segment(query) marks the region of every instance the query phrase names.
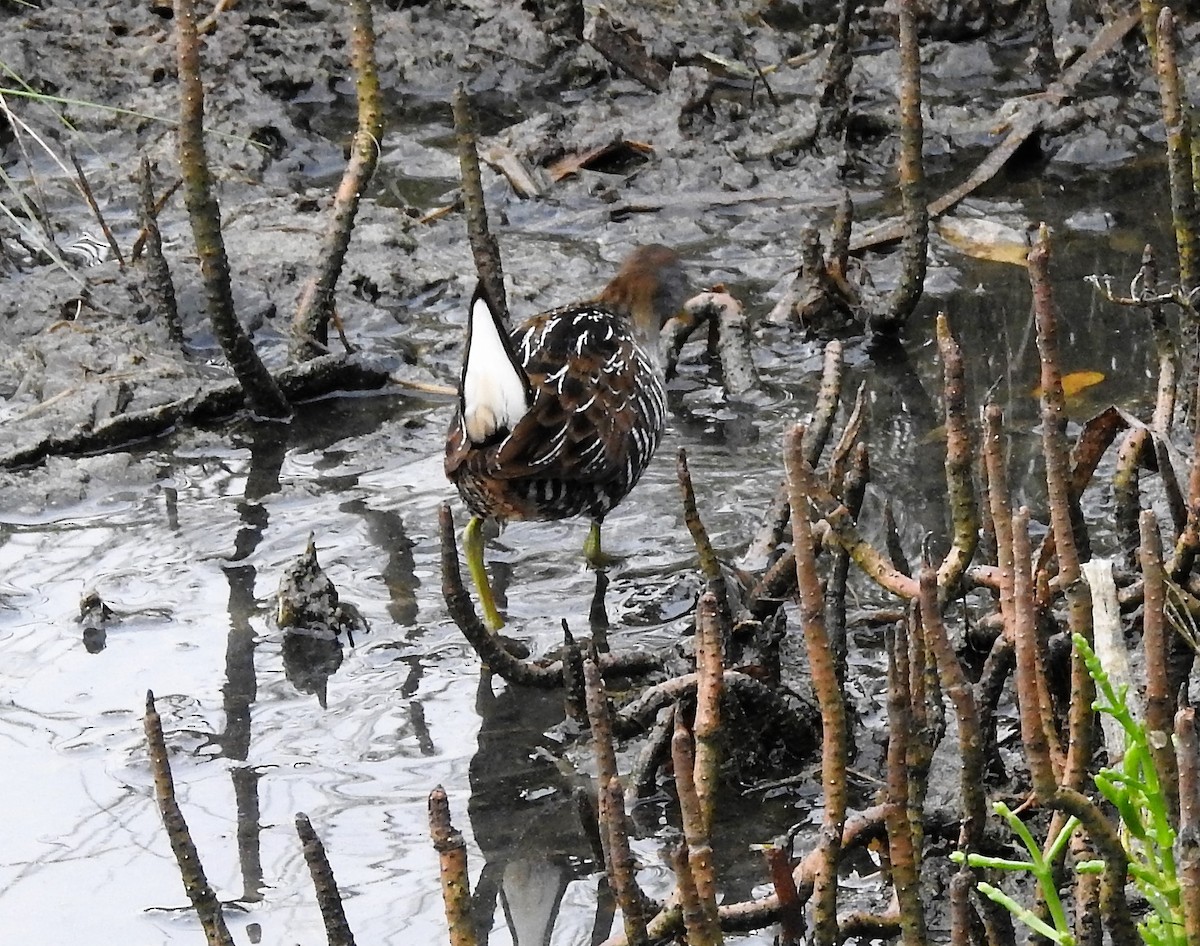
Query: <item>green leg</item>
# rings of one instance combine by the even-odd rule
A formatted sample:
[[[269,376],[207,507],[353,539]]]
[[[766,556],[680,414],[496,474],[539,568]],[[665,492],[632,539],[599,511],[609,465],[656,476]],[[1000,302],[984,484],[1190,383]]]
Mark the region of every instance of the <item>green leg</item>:
[[[603,568],[608,562],[602,551],[601,542],[601,527],[600,522],[594,520],[591,525],[588,536],[584,544],[584,555],[589,565],[598,570]]]
[[[479,595],[484,622],[490,630],[497,631],[504,626],[504,622],[495,605],[484,563],[484,540],[482,532],[483,519],[472,516],[464,531],[463,542],[468,568]]]

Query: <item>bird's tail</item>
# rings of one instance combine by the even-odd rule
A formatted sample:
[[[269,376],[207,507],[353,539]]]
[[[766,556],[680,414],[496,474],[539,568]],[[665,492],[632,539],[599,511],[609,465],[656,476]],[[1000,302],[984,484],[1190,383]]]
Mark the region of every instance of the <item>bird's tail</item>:
[[[532,402],[532,391],[526,374],[515,354],[510,334],[480,280],[473,296],[468,317],[467,339],[460,383],[460,409],[468,440],[477,445],[505,436],[528,410]]]

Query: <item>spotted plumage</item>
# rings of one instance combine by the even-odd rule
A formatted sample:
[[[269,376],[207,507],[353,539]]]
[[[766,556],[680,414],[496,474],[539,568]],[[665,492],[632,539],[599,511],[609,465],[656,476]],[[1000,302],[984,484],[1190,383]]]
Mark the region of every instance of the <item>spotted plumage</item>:
[[[661,440],[666,414],[665,394],[653,354],[661,324],[683,306],[686,283],[678,256],[664,246],[648,246],[635,251],[595,300],[569,305],[532,317],[509,336],[482,288],[472,300],[458,405],[447,439],[445,468],[475,520],[558,519],[586,515],[597,524],[635,487]]]

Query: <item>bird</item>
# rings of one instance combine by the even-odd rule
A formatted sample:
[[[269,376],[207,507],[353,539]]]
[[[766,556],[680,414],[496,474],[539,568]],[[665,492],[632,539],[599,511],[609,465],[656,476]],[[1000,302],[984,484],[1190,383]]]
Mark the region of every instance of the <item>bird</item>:
[[[510,333],[481,280],[471,299],[456,410],[447,434],[445,470],[471,515],[463,536],[464,551],[488,627],[495,632],[504,623],[496,607],[485,570],[482,526],[486,520],[555,520],[587,515],[592,522],[583,550],[588,563],[598,568],[603,562],[599,529],[605,516],[628,495],[646,469],[662,437],[666,420],[666,397],[657,362],[658,336],[665,322],[683,309],[689,283],[679,255],[662,244],[639,246],[624,261],[616,275],[596,297],[534,315]]]

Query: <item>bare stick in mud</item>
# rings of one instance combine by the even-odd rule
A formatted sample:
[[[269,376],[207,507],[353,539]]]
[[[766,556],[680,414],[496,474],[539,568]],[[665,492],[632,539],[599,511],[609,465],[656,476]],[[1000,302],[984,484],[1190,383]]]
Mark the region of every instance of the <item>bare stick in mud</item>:
[[[629,946],[647,946],[648,940],[646,931],[645,898],[636,880],[636,864],[629,842],[621,781],[613,776],[599,788],[599,817],[604,837],[607,841],[609,868],[609,879],[620,909]]]
[[[459,163],[468,234],[476,269],[487,290],[490,299],[505,322],[509,320],[509,312],[504,284],[503,269],[498,244],[489,228],[478,153],[476,128],[468,95],[464,86],[460,83],[455,89],[452,100],[456,147]]]
[[[816,567],[805,479],[801,474],[806,465],[803,456],[804,427],[796,425],[786,436],[784,450],[785,469],[788,477],[792,528],[801,611],[813,687],[821,707],[822,723],[822,778],[825,800],[819,847],[823,862],[815,881],[814,940],[819,946],[832,946],[838,942],[837,893],[837,868],[848,799],[846,773],[848,755],[846,710],[824,622],[824,599]]]
[[[157,198],[153,206],[153,218],[157,218],[173,195],[183,184],[182,178],[176,178]],[[146,240],[148,235],[143,223],[133,244],[130,255],[130,261],[136,263],[144,251]]]
[[[822,377],[812,417],[806,428],[804,454],[806,462],[815,469],[826,446],[836,418],[841,396],[843,381],[843,343],[833,339],[824,347]],[[783,540],[790,513],[787,481],[782,481],[779,486],[763,525],[753,538],[743,558],[744,566],[752,568],[767,561]],[[794,572],[794,562],[788,567]]]
[[[825,111],[821,124],[823,132],[831,138],[840,138],[845,130],[848,118],[850,100],[849,79],[853,64],[853,57],[850,50],[850,23],[854,3],[850,0],[838,0],[838,15],[832,40],[828,45],[828,57],[823,75],[820,105]]]
[[[478,942],[471,913],[471,901],[465,842],[460,832],[452,826],[448,799],[444,789],[440,785],[430,793],[428,801],[430,832],[435,849],[438,853],[444,906],[449,929],[450,946],[475,946]]]
[[[1177,712],[1174,722],[1175,747],[1177,759],[1180,808],[1177,856],[1179,877],[1187,943],[1200,943],[1200,740],[1194,706],[1184,706]]]
[[[794,879],[789,855],[790,845],[785,837],[780,837],[762,848],[775,894],[779,902],[779,919],[780,929],[778,946],[801,946],[805,927],[804,916],[804,905]]]
[[[907,634],[904,621],[896,623],[893,631],[887,634],[888,668],[887,712],[888,730],[886,769],[887,827],[892,881],[899,908],[902,943],[906,946],[922,946],[926,940],[924,912],[920,898],[919,840],[914,837],[914,827],[909,811],[911,795],[909,762],[910,742],[916,725],[911,713],[914,697],[910,685],[913,671],[919,675],[922,668],[909,665]]]
[[[74,152],[70,151],[69,156],[77,175],[79,188],[101,228],[110,249],[120,268],[124,269],[126,261],[114,236],[96,200],[86,176]]]
[[[1178,255],[1180,283],[1186,291],[1194,288],[1200,275],[1200,252],[1197,201],[1192,174],[1191,136],[1183,105],[1186,95],[1177,62],[1176,22],[1170,8],[1161,9],[1156,26],[1156,68],[1159,84],[1162,112],[1167,138],[1167,152],[1173,226]]]
[[[1092,618],[1090,592],[1087,583],[1081,580],[1081,553],[1077,546],[1074,527],[1077,498],[1072,492],[1070,454],[1066,436],[1067,413],[1058,346],[1057,315],[1049,274],[1050,246],[1048,228],[1043,224],[1028,259],[1041,369],[1043,452],[1046,470],[1047,500],[1058,565],[1059,582],[1066,598],[1070,631],[1092,642]],[[1075,651],[1071,663],[1071,697],[1066,765],[1062,780],[1065,786],[1078,790],[1083,788],[1093,749],[1093,715],[1094,685],[1080,653]]]
[[[922,294],[926,271],[929,222],[923,164],[923,123],[921,111],[920,47],[915,15],[915,0],[900,0],[897,10],[900,51],[899,105],[900,119],[899,146],[899,187],[904,219],[904,232],[901,249],[902,269],[898,283],[887,304],[887,312],[876,313],[871,328],[879,333],[892,334],[899,332],[912,314]]]
[[[225,923],[220,902],[208,882],[196,848],[176,797],[161,722],[152,692],[147,692],[144,726],[157,801],[166,832],[180,870],[185,890],[199,918],[209,946],[233,946],[234,942]]]
[[[952,523],[953,544],[938,570],[939,593],[943,602],[954,596],[961,578],[974,556],[979,536],[979,514],[972,477],[975,449],[967,422],[965,372],[962,351],[951,330],[945,313],[938,313],[936,335],[944,373],[944,406],[947,436],[945,471]]]
[[[709,592],[701,597],[697,609],[695,649],[698,680],[694,726],[695,754],[694,784],[704,835],[710,835],[715,817],[717,788],[719,784],[722,733],[721,724],[721,704],[724,686],[720,605],[715,595]]]
[[[302,846],[304,857],[314,884],[317,902],[324,922],[329,946],[355,946],[355,941],[343,908],[342,899],[323,844],[305,813],[298,813],[295,818],[295,827]]]
[[[699,514],[685,449],[681,447],[677,453],[677,475],[681,490],[684,519],[696,547],[700,568],[709,592],[716,597],[719,615],[719,633],[722,638],[732,632],[733,622],[725,586],[725,580],[721,566]]]
[[[1143,579],[1143,626],[1142,649],[1146,664],[1145,722],[1148,741],[1166,806],[1173,825],[1178,826],[1180,798],[1176,756],[1170,742],[1175,713],[1175,695],[1172,691],[1169,669],[1171,648],[1165,620],[1165,578],[1163,569],[1161,539],[1154,510],[1144,510],[1140,518],[1140,543],[1139,557]]]
[[[684,833],[687,867],[686,874],[679,877],[681,900],[684,906],[684,919],[689,935],[689,943],[709,945],[722,942],[717,907],[716,875],[709,829],[695,776],[697,765],[693,735],[688,729],[683,712],[677,710],[671,746],[677,796]],[[685,881],[694,886],[695,909],[689,907],[690,896]]]
[[[292,361],[306,360],[328,351],[328,326],[335,309],[335,291],[344,263],[361,197],[373,176],[380,151],[384,125],[375,51],[375,34],[370,0],[350,0],[348,7],[351,24],[351,63],[354,71],[358,106],[357,125],[349,160],[334,198],[330,220],[314,270],[304,287],[292,322],[289,354]]]
[[[229,265],[223,240],[219,207],[215,198],[205,150],[203,125],[204,93],[200,72],[200,54],[193,0],[174,0],[178,67],[180,87],[179,162],[184,183],[185,199],[208,301],[208,310],[213,331],[244,392],[248,406],[257,415],[269,418],[286,418],[292,413],[286,397],[264,365],[236,315],[231,286]]]
[[[162,253],[162,240],[157,221],[150,164],[148,159],[143,155],[139,180],[139,213],[142,229],[146,236],[146,251],[144,287],[147,300],[156,316],[162,319],[172,342],[182,345],[185,339],[178,311],[173,283],[168,265]]]

